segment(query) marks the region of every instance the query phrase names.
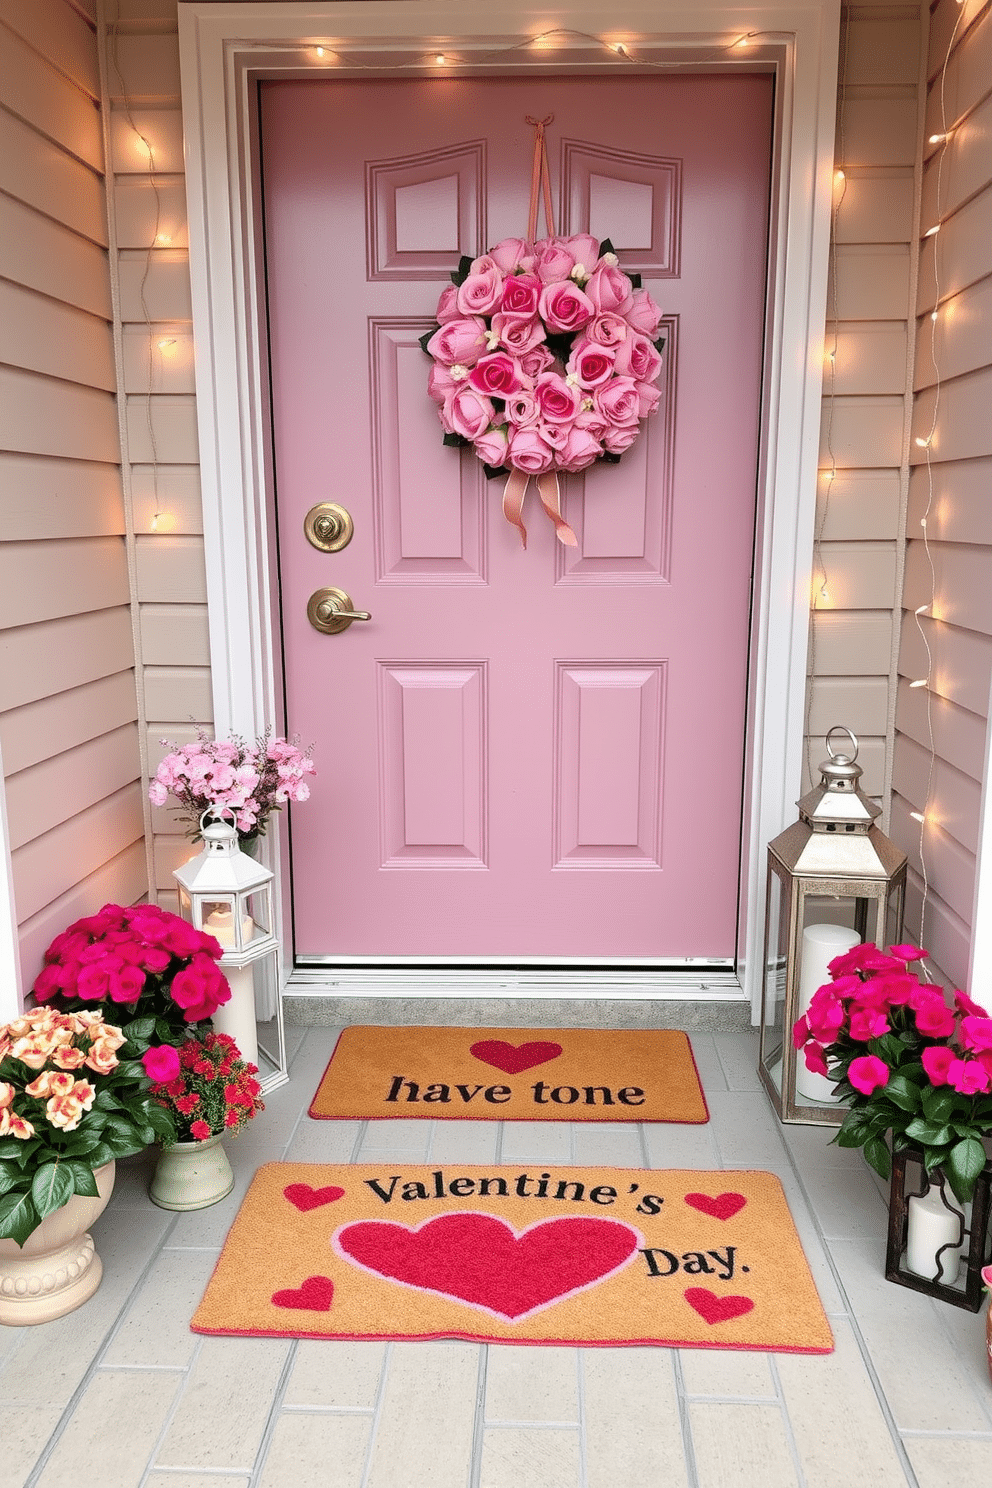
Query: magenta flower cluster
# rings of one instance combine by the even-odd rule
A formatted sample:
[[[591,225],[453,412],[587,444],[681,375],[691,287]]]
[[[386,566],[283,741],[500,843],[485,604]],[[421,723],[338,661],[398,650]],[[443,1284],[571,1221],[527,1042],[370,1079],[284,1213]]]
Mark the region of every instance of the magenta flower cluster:
[[[662,314],[653,299],[620,269],[615,252],[600,252],[599,240],[586,234],[540,240],[505,239],[469,265],[467,275],[441,292],[436,313],[438,328],[424,345],[434,361],[427,385],[446,435],[471,443],[480,459],[491,469],[512,468],[537,476],[549,470],[577,472],[604,456],[618,458],[636,439],[641,421],[658,407],[661,357],[655,343]]]
[[[230,1000],[231,990],[218,964],[223,951],[215,938],[200,931],[176,915],[149,904],[130,907],[107,905],[97,914],[76,921],[54,939],[45,954],[44,965],[32,988],[38,1003],[54,1002],[63,1008],[96,1003],[126,1005],[132,1017],[143,1013],[174,1025],[197,1023],[210,1018],[220,1005]]]
[[[918,1056],[931,1086],[949,1086],[962,1095],[974,1096],[992,1092],[992,1018],[963,992],[956,991],[951,1009],[938,986],[924,982],[908,971],[908,963],[927,954],[911,946],[893,946],[887,955],[872,944],[858,946],[829,962],[831,980],[814,994],[808,1013],[796,1022],[793,1033],[795,1047],[803,1051],[808,1069],[828,1076],[827,1056],[841,1057],[838,1041],[844,1034],[853,1045],[865,1045],[890,1033],[898,1020],[900,1030],[908,1025],[924,1042]],[[883,1058],[866,1051],[848,1058],[845,1072],[853,1088],[865,1096],[886,1085],[892,1070]]]
[[[200,729],[196,743],[183,746],[166,743],[171,751],[161,762],[149,787],[149,798],[154,806],[164,806],[171,793],[179,802],[198,832],[200,816],[211,806],[222,807],[231,812],[239,835],[263,834],[270,813],[288,801],[303,802],[311,795],[308,781],[317,771],[309,752],[300,750],[296,741],[264,736],[251,745],[237,735],[228,740],[212,740]]]

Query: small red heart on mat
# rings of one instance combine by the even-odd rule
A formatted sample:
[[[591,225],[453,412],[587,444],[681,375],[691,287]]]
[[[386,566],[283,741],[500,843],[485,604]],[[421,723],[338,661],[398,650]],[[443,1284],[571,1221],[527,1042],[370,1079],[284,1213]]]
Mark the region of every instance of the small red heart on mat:
[[[536,1041],[514,1046],[503,1040],[479,1041],[470,1047],[470,1053],[478,1059],[508,1074],[517,1074],[555,1059],[561,1055],[563,1047],[556,1043]]]
[[[723,1220],[729,1219],[744,1207],[748,1201],[744,1195],[734,1192],[725,1192],[715,1196],[711,1196],[699,1193],[690,1193],[685,1195],[685,1203],[705,1214]]]
[[[413,1228],[394,1222],[360,1221],[344,1225],[333,1235],[332,1246],[344,1259],[380,1277],[480,1309],[507,1321],[516,1321],[606,1279],[631,1261],[644,1238],[624,1221],[601,1218],[563,1217],[539,1221],[519,1232],[503,1220],[476,1211],[440,1215]]]
[[[752,1310],[755,1304],[752,1299],[742,1295],[731,1295],[720,1297],[706,1288],[690,1288],[685,1291],[684,1295],[688,1303],[708,1324],[712,1325],[744,1315]]]
[[[302,1212],[308,1211],[336,1201],[344,1195],[345,1189],[335,1186],[330,1186],[318,1189],[304,1183],[293,1183],[283,1189],[286,1199]]]
[[[278,1291],[271,1298],[273,1305],[284,1308],[325,1312],[330,1311],[334,1290],[333,1283],[330,1278],[318,1275],[309,1277],[304,1281],[299,1289],[286,1289]]]

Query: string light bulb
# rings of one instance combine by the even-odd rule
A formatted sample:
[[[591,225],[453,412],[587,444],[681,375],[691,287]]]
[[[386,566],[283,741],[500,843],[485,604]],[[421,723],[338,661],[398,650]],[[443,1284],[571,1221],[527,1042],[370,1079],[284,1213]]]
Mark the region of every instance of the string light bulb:
[[[910,817],[914,820],[924,825],[927,819],[924,814],[915,810],[909,813]]]
[[[928,687],[928,680],[925,678],[912,680],[909,685],[911,689],[918,689]]]
[[[316,52],[316,56],[321,60],[325,55],[325,48],[322,46],[317,46],[315,50]]]
[[[446,61],[446,57],[443,53],[439,53],[435,55],[435,62],[439,65],[444,65]]]
[[[939,222],[925,231],[923,235],[924,238],[930,238],[935,236],[939,233],[941,226]]]

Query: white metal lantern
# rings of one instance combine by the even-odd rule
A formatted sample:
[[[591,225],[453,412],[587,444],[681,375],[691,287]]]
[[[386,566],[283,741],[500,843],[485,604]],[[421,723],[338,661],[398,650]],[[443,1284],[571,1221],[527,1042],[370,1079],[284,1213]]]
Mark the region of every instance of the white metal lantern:
[[[832,1081],[807,1069],[791,1038],[794,1023],[805,1014],[815,990],[829,980],[828,963],[853,945],[869,941],[883,947],[901,942],[907,865],[907,857],[873,824],[880,811],[858,788],[862,770],[855,762],[859,743],[851,731],[837,725],[825,737],[829,759],[820,766],[821,783],[798,802],[800,819],[769,843],[763,965],[762,1016],[759,1049],[759,1072],[782,1122],[840,1125],[847,1111],[833,1097]],[[846,734],[851,746],[847,753],[832,747],[831,737]]]
[[[209,810],[201,816],[200,827],[204,845],[200,854],[173,872],[177,881],[180,914],[196,928],[216,937],[223,949],[220,965],[231,987],[231,999],[217,1009],[212,1018],[215,1030],[233,1037],[246,1061],[259,1066],[256,992],[268,977],[270,988],[277,987],[278,940],[273,932],[273,872],[239,850],[237,828],[223,819],[220,811]],[[264,1089],[285,1079],[281,1009],[276,995],[277,1051],[263,1051],[280,1078],[261,1076]]]

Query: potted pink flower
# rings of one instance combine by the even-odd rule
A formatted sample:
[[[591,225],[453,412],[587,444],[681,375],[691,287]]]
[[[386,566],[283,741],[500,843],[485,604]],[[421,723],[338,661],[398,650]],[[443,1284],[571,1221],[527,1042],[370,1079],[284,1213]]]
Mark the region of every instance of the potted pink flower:
[[[215,938],[198,930],[177,915],[150,904],[125,907],[109,904],[94,915],[75,921],[50,944],[32,990],[37,1001],[65,1011],[97,1008],[106,1020],[120,1023],[138,1058],[149,1051],[152,1078],[164,1078],[156,1070],[172,1066],[170,1055],[153,1052],[163,1046],[175,1046],[211,1019],[217,1008],[231,999],[230,987],[218,964],[223,950]]]
[[[808,1068],[833,1080],[838,1097],[851,1108],[833,1140],[842,1147],[861,1147],[869,1164],[885,1179],[891,1175],[891,1153],[919,1149],[928,1175],[943,1169],[955,1196],[963,1203],[971,1199],[976,1182],[988,1159],[985,1143],[992,1131],[992,1016],[963,992],[957,991],[949,1004],[940,988],[909,969],[927,953],[908,945],[892,946],[886,954],[874,944],[862,944],[829,963],[830,981],[816,991],[807,1013],[794,1024],[794,1046],[803,1051]]]

